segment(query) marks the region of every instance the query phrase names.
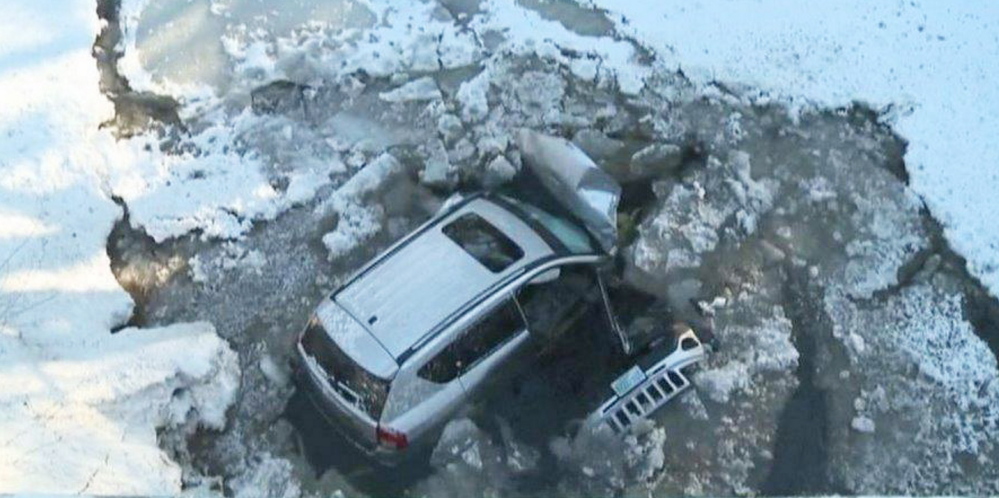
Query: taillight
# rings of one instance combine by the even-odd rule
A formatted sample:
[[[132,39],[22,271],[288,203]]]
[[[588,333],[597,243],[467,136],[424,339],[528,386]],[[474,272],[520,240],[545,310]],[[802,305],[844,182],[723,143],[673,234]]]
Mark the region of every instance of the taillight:
[[[379,444],[386,446],[393,447],[397,450],[401,450],[408,447],[408,438],[406,434],[380,425],[376,429],[376,437]]]

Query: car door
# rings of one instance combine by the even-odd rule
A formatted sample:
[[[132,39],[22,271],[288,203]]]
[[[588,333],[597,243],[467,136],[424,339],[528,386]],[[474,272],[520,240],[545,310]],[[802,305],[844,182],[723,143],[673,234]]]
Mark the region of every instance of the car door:
[[[459,373],[455,367],[452,354],[442,342],[428,344],[427,349],[402,365],[390,391],[383,421],[408,435],[414,442],[441,428],[450,417],[464,406],[467,397],[464,389],[457,377]]]
[[[594,270],[587,265],[576,264],[557,267],[543,272],[524,285],[516,294],[516,300],[523,311],[529,331],[542,350],[546,349],[581,317],[598,296],[599,289],[597,285]]]
[[[468,327],[455,343],[460,372],[459,379],[466,391],[470,394],[478,391],[500,373],[499,371],[523,350],[529,336],[522,314],[511,297],[507,297],[495,306],[483,317]]]

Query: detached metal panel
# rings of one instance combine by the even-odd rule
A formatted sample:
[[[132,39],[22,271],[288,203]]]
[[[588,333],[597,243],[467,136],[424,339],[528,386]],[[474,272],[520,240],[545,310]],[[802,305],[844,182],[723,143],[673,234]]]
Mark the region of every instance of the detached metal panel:
[[[577,216],[600,243],[604,251],[613,252],[617,243],[617,228],[616,213],[621,191],[620,185],[608,174],[601,169],[581,150],[572,143],[564,139],[546,135],[523,128],[518,135],[518,143],[524,164],[529,167],[558,201]]]
[[[689,331],[678,337],[676,349],[646,370],[635,367],[640,373],[640,378],[625,392],[616,393],[602,404],[587,420],[587,425],[595,430],[604,424],[617,434],[626,434],[638,420],[647,418],[692,385],[681,370],[706,358],[706,350],[696,335]]]

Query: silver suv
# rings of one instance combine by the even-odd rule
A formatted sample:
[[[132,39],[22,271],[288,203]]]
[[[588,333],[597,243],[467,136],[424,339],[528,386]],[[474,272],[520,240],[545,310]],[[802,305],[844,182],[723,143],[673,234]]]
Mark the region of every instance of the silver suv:
[[[601,304],[613,330],[618,331],[599,270],[611,260],[616,240],[615,214],[620,187],[580,151],[566,141],[525,131],[519,138],[522,157],[546,189],[557,210],[500,194],[478,194],[455,203],[367,264],[346,283],[320,304],[299,339],[297,350],[302,383],[316,405],[347,438],[364,451],[389,462],[411,447],[434,444],[440,430],[488,380],[525,351],[529,340],[549,345],[593,304]]]

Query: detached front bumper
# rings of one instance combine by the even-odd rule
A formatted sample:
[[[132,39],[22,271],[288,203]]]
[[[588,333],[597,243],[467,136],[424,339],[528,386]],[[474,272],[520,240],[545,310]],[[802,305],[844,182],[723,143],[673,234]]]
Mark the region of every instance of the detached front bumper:
[[[690,386],[691,382],[681,370],[703,360],[708,352],[697,335],[688,329],[677,338],[675,349],[665,357],[648,368],[643,370],[636,365],[613,384],[615,394],[604,402],[586,421],[586,425],[596,429],[607,426],[616,434],[625,434],[638,421],[648,417]]]

